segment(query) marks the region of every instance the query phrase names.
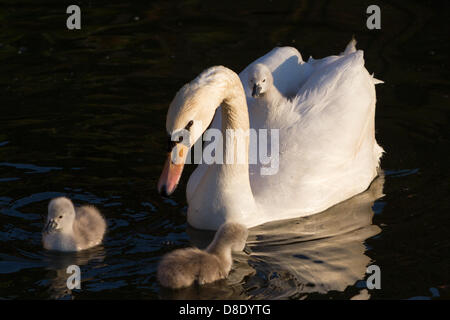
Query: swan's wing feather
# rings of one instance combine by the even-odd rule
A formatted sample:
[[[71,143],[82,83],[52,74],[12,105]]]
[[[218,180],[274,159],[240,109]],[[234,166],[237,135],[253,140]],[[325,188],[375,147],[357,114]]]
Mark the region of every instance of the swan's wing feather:
[[[341,54],[340,52],[341,57],[342,55],[346,55],[355,52],[357,50],[356,47],[357,42],[355,38],[353,37],[352,39],[347,45],[344,51]]]
[[[307,134],[310,139],[320,139],[321,144],[316,144],[320,150],[327,150],[328,154],[333,153],[344,161],[357,153],[361,134],[366,133],[363,129],[374,110],[375,104],[375,92],[373,82],[364,67],[363,51],[357,51],[345,56],[324,68],[312,74],[301,90],[296,108],[301,115],[301,119],[297,126],[297,130],[301,131],[303,135]],[[308,149],[314,149],[314,145],[309,145]],[[335,143],[339,137],[339,143]]]
[[[297,110],[301,114],[300,119],[292,133],[300,138],[294,149],[301,150],[308,150],[308,154],[302,160],[302,165],[308,165],[308,172],[312,174],[319,168],[323,173],[317,172],[316,175],[333,180],[336,174],[340,175],[348,164],[351,168],[351,160],[361,155],[361,149],[367,147],[368,157],[373,151],[374,136],[375,88],[371,78],[364,66],[363,51],[356,51],[345,56],[312,75],[304,85],[298,98]],[[371,164],[373,161],[358,161],[357,163]],[[324,174],[328,168],[329,172]]]

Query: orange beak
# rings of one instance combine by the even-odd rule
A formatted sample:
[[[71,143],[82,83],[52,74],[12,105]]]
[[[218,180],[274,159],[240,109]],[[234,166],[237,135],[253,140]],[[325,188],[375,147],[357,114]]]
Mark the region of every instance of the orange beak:
[[[164,196],[168,196],[174,192],[177,186],[181,176],[188,151],[188,148],[182,144],[177,144],[168,155],[166,159],[162,173],[159,179],[157,188],[160,195]],[[178,153],[176,159],[174,159],[173,152]]]

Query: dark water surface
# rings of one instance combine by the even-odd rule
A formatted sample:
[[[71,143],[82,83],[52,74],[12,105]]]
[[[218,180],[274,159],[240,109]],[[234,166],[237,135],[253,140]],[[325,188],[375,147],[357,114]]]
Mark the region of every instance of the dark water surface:
[[[68,31],[65,26],[67,4],[59,1],[10,1],[0,2],[0,298],[61,298],[65,299],[114,298],[242,298],[345,299],[357,296],[361,298],[450,298],[449,121],[449,61],[448,4],[433,1],[376,1],[382,11],[382,30],[370,31],[365,28],[367,1],[247,1],[233,5],[228,2],[172,1],[147,2],[71,1],[82,9],[82,31]],[[160,288],[155,277],[156,264],[165,252],[192,245],[205,246],[211,238],[211,233],[191,229],[186,226],[185,185],[192,166],[188,168],[176,193],[170,199],[160,198],[155,188],[165,156],[165,115],[169,103],[180,86],[209,66],[222,64],[238,72],[251,62],[277,45],[296,46],[306,59],[311,55],[317,58],[341,52],[353,34],[357,35],[358,48],[364,49],[367,69],[386,83],[377,87],[377,140],[387,150],[381,164],[385,174],[376,179],[368,191],[317,215],[259,226],[251,231],[249,242],[253,254],[235,254],[235,265],[228,279],[210,285],[175,291]],[[69,196],[76,204],[95,203],[107,218],[108,231],[103,245],[78,254],[55,254],[42,249],[40,233],[49,199],[61,195]],[[365,290],[366,267],[371,264],[379,265],[382,277],[382,290]],[[66,266],[79,264],[82,271],[82,290],[66,289]]]

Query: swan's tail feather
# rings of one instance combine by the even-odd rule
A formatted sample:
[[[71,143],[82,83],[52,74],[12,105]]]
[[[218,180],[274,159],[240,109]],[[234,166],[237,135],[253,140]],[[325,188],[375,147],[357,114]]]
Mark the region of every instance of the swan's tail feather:
[[[372,73],[372,80],[375,85],[377,84],[381,84],[385,82],[384,81],[377,79],[374,77],[374,73]]]
[[[339,55],[346,55],[352,53],[356,51],[356,46],[357,42],[353,34],[351,41],[347,44],[347,45],[344,51]]]
[[[373,77],[373,82],[376,86],[376,84],[380,84],[384,83],[384,81],[374,78]]]

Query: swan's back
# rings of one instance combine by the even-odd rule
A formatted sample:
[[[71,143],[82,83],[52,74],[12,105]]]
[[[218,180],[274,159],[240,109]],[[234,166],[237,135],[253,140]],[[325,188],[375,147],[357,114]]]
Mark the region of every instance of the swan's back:
[[[91,206],[83,206],[76,208],[76,216],[73,227],[74,235],[74,239],[80,249],[83,249],[91,247],[101,243],[106,230],[106,223],[103,217],[100,213],[95,207]]]

